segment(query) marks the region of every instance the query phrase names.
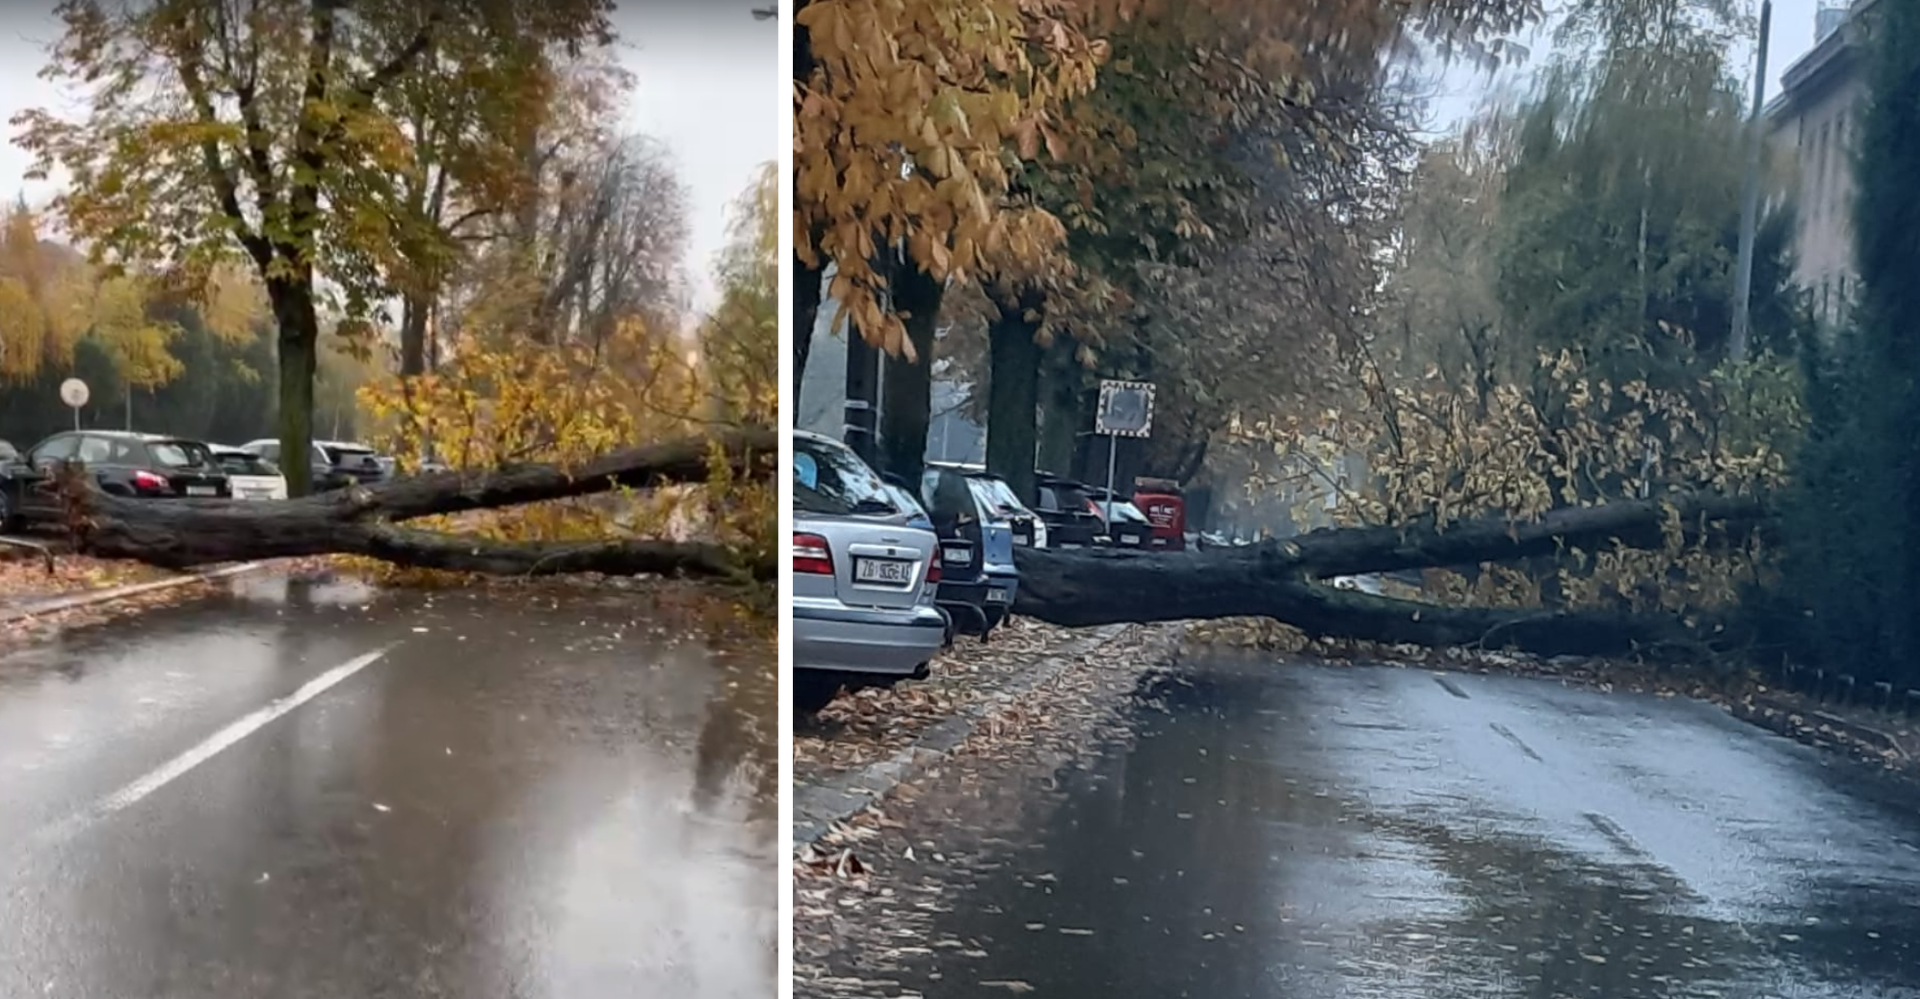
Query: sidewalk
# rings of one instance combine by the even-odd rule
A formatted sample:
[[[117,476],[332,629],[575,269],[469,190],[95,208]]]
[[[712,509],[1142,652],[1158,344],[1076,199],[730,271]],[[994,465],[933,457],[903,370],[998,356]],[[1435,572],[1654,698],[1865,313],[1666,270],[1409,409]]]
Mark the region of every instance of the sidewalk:
[[[47,543],[44,550],[0,544],[0,650],[36,641],[60,630],[137,612],[194,595],[206,583],[263,567],[267,563],[244,563],[179,572],[128,561],[100,559],[66,552],[59,543]]]
[[[1061,730],[1063,718],[1104,712],[1145,672],[1165,662],[1180,629],[1172,626],[1121,625],[1070,630],[1018,619],[999,631],[990,645],[966,638],[934,661],[930,678],[840,697],[814,719],[796,719],[793,743],[794,831],[796,847],[815,843],[907,783],[933,778],[950,758],[960,753],[990,754],[1008,746],[1025,746]]]

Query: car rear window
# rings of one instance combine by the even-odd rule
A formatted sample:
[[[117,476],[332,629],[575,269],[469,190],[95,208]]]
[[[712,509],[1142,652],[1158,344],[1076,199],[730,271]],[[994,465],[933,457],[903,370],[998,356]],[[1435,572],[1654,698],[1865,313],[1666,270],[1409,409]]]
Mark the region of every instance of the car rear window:
[[[243,475],[278,475],[278,469],[264,458],[249,452],[221,452],[216,455],[217,462],[228,474]]]
[[[1050,509],[1070,513],[1085,510],[1090,498],[1077,488],[1061,484],[1053,484],[1042,489],[1043,503],[1051,496]]]
[[[848,514],[860,509],[899,512],[898,501],[892,496],[883,480],[848,448],[831,442],[802,438],[794,441],[794,507],[803,511],[827,514]]]
[[[321,449],[329,463],[345,467],[361,467],[372,463],[376,453],[370,449],[344,446],[322,446]]]
[[[997,478],[980,478],[975,480],[984,486],[997,504],[1004,512],[1017,514],[1028,512],[1023,503],[1004,480]]]
[[[194,468],[211,466],[215,464],[210,451],[204,445],[188,441],[150,441],[146,447],[154,466],[168,468]]]

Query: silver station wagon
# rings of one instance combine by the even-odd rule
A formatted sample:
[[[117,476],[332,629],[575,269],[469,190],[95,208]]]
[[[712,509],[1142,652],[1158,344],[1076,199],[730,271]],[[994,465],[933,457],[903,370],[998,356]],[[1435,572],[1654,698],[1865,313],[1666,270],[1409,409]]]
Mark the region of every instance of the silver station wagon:
[[[794,433],[794,487],[792,536],[794,685],[796,707],[810,712],[827,703],[841,688],[888,684],[903,677],[924,677],[930,661],[949,639],[950,621],[933,602],[941,568],[935,533],[909,523],[920,515],[904,506],[878,475],[844,444],[816,433]]]

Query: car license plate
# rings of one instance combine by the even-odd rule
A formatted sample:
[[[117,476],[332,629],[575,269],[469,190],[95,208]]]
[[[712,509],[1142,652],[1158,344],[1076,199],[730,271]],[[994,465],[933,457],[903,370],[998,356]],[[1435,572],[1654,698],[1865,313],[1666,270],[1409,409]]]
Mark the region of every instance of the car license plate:
[[[865,558],[856,558],[854,565],[855,573],[854,577],[856,582],[878,583],[901,586],[910,584],[913,580],[914,562]]]
[[[1140,541],[1139,535],[1124,535],[1119,537],[1119,542],[1124,545],[1138,545]]]
[[[189,496],[198,496],[209,497],[217,495],[217,490],[214,486],[196,485],[190,485],[186,487],[185,493]]]
[[[987,602],[992,603],[1006,603],[1010,602],[1009,591],[1004,588],[992,588],[988,591],[987,598]]]
[[[955,565],[967,565],[971,563],[972,554],[969,549],[962,547],[944,547],[942,556],[945,562]]]

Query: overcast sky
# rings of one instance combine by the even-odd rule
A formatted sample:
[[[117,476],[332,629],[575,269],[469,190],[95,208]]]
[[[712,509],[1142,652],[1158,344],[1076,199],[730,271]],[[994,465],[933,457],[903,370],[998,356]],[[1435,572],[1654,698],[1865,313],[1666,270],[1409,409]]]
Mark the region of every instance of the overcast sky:
[[[1492,76],[1463,64],[1449,67],[1440,75],[1434,90],[1431,126],[1440,133],[1472,114],[1490,89],[1523,85],[1528,75],[1550,57],[1549,29],[1544,25],[1519,41],[1530,49],[1531,57]],[[1816,7],[1834,5],[1838,0],[1775,0],[1769,49],[1766,97],[1769,102],[1778,95],[1782,73],[1794,62],[1813,48]],[[1749,39],[1734,56],[1735,71],[1750,89],[1754,64],[1753,59],[1754,39]],[[1759,0],[1744,0],[1756,26],[1760,8]],[[1564,5],[1550,0],[1547,5],[1550,12]]]
[[[623,0],[615,17],[622,39],[622,59],[638,80],[627,123],[628,130],[656,137],[671,149],[690,199],[691,233],[687,270],[695,283],[695,307],[709,307],[717,296],[710,278],[712,260],[725,243],[728,208],[754,177],[756,167],[778,155],[778,129],[785,126],[784,97],[777,84],[778,22],[756,20],[749,15],[755,0]],[[40,0],[38,11],[21,0],[0,0],[0,126],[8,131],[8,140],[0,149],[0,191],[24,190],[30,202],[41,202],[52,193],[48,186],[24,183],[29,158],[12,143],[11,117],[28,106],[63,108],[63,93],[37,78],[45,44],[58,35],[52,0]]]

